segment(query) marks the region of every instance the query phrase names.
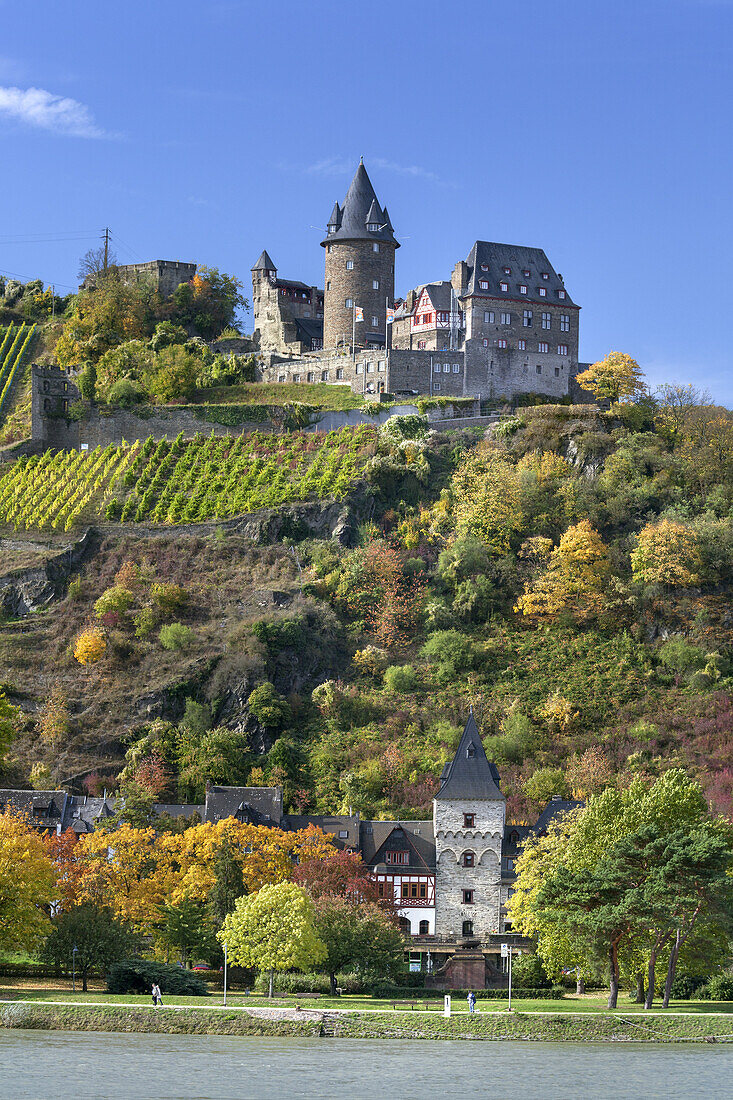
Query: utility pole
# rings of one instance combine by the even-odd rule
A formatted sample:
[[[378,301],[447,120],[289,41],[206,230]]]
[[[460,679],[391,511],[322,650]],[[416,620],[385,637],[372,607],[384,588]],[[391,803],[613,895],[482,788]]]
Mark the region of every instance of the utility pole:
[[[104,261],[103,270],[106,272],[108,268],[109,240],[109,236],[110,232],[109,227],[105,227],[103,235],[104,243]]]
[[[52,320],[55,319],[55,284],[53,284],[51,288],[52,296]]]

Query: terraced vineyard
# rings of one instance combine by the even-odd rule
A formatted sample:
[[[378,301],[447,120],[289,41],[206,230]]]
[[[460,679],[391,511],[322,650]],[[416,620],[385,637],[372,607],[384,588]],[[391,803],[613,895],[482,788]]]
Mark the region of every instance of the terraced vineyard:
[[[21,529],[37,528],[68,531],[81,521],[91,522],[102,519],[163,524],[181,524],[232,517],[258,509],[313,498],[342,498],[376,449],[376,430],[369,425],[319,436],[314,433],[271,434],[256,432],[234,437],[163,440],[158,442],[151,438],[141,444],[106,447],[88,453],[71,451],[19,459],[0,478],[0,522]]]
[[[0,330],[0,422],[7,409],[13,386],[20,374],[25,355],[28,350],[36,329],[35,325],[22,324],[15,327],[11,325],[4,331]]]

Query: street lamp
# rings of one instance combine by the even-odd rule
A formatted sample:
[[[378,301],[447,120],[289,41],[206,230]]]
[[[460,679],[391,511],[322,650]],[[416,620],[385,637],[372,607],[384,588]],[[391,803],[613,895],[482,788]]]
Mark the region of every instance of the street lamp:
[[[227,996],[227,945],[225,941],[224,946],[224,995],[223,1000],[224,1006],[226,1006]]]
[[[75,966],[76,954],[78,951],[78,947],[74,944],[72,951],[72,973],[73,991],[75,994]]]

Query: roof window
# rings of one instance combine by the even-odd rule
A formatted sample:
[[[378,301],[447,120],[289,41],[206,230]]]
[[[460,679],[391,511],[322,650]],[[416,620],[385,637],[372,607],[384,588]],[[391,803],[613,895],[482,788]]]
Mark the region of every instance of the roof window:
[[[489,269],[489,265],[485,263],[481,263],[481,270],[484,271],[488,271]]]
[[[547,272],[542,272],[541,275],[542,279],[546,281],[549,280],[549,273]]]
[[[506,276],[511,274],[511,268],[506,266],[503,268],[503,272]]]

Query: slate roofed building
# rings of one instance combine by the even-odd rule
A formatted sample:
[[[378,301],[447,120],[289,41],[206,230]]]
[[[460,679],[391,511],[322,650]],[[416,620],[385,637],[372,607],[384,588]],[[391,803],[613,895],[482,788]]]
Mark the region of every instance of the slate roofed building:
[[[31,791],[7,789],[0,789],[0,813],[11,812],[23,816],[34,828],[44,832],[61,832],[64,824],[66,808],[69,796],[65,791],[53,790],[43,791],[39,790]]]
[[[207,784],[203,818],[204,822],[214,824],[223,819],[232,817],[241,822],[258,825],[280,826],[283,819],[283,793],[280,787],[232,787]]]
[[[297,280],[285,279],[279,276],[274,262],[265,249],[251,270],[253,290],[253,307],[255,324],[254,341],[260,351],[296,355],[320,350],[323,346],[323,326],[324,294],[322,289]]]

